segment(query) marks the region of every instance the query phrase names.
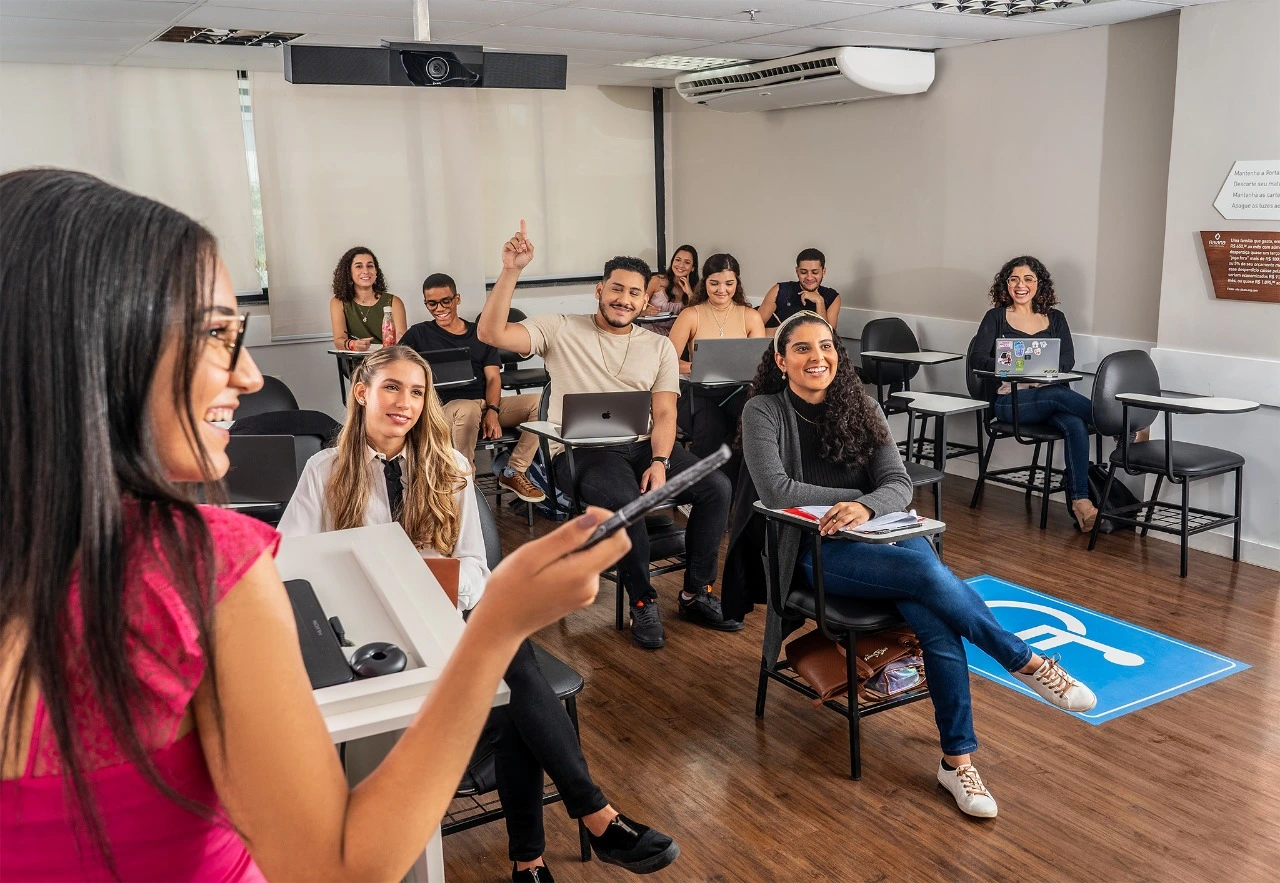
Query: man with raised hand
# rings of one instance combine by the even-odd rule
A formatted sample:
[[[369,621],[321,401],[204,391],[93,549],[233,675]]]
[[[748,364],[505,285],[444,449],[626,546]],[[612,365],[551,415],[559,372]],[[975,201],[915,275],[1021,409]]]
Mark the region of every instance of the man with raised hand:
[[[697,458],[675,444],[679,370],[677,354],[666,338],[632,324],[645,307],[650,270],[644,260],[618,256],[607,262],[594,294],[599,305],[592,315],[537,315],[517,324],[506,321],[518,277],[534,258],[534,248],[523,220],[519,232],[503,245],[501,272],[478,321],[478,335],[485,343],[522,354],[542,356],[552,380],[552,398],[547,411],[550,422],[560,423],[564,394],[641,390],[651,392],[651,434],[628,444],[575,450],[577,492],[582,502],[615,510],[697,462]],[[676,498],[691,506],[686,532],[687,566],[678,605],[681,615],[702,626],[720,631],[738,631],[743,624],[723,618],[719,599],[711,590],[717,576],[718,554],[729,511],[731,492],[728,480],[717,471]],[[628,528],[633,548],[618,564],[630,598],[632,640],[642,648],[657,649],[666,643],[655,592],[649,578],[649,542],[644,520]],[[567,487],[572,479],[563,453],[554,457],[557,482]]]

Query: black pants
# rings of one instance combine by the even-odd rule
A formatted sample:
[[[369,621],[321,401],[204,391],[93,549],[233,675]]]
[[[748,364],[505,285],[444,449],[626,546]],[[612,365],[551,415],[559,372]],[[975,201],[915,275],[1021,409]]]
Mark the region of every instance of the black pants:
[[[718,576],[718,556],[721,539],[726,528],[731,499],[730,483],[723,473],[715,472],[677,496],[677,503],[692,505],[685,534],[688,564],[684,576],[685,589],[691,592],[700,591],[713,584]],[[602,448],[581,448],[574,451],[579,499],[584,503],[616,510],[640,495],[639,479],[651,464],[652,454],[651,444],[647,441]],[[649,546],[647,528],[642,520],[627,529],[633,546],[619,564],[631,602],[656,599],[656,594],[649,580]],[[671,452],[670,477],[697,463],[698,458],[678,446]],[[569,489],[570,483],[567,455],[561,454],[555,460],[557,486]]]
[[[524,640],[503,677],[510,689],[510,704],[492,710],[484,733],[494,741],[497,791],[505,813],[511,861],[532,861],[544,853],[543,804],[544,770],[558,788],[569,816],[575,820],[603,809],[608,803],[591,778],[572,721],[541,670],[529,641]]]
[[[746,388],[734,387],[708,389],[686,386],[679,400],[678,419],[682,428],[689,433],[691,441],[689,450],[699,458],[707,457],[725,443],[733,449],[732,458],[719,468],[730,481],[731,491],[735,489],[742,462],[741,450],[735,446],[743,408],[747,399]]]

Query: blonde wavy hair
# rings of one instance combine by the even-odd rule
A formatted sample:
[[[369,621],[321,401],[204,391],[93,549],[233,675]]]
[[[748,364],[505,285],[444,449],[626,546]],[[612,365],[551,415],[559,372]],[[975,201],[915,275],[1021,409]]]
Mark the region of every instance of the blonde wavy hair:
[[[465,485],[466,471],[459,467],[454,455],[450,428],[444,417],[442,406],[431,384],[431,371],[427,362],[413,349],[399,345],[386,347],[366,357],[354,371],[345,422],[336,442],[338,457],[325,493],[326,511],[335,531],[363,526],[370,493],[365,423],[366,409],[354,392],[357,383],[372,389],[379,374],[392,364],[406,360],[421,368],[426,379],[427,392],[420,417],[407,433],[405,454],[411,479],[406,489],[399,522],[416,547],[431,547],[443,555],[452,555],[460,530],[460,514],[454,497]]]

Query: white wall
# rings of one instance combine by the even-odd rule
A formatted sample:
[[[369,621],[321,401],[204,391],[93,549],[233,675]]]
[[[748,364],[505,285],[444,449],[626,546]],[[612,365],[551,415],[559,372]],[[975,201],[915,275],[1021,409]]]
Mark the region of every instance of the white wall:
[[[730,250],[742,260],[748,296],[758,300],[773,282],[793,277],[794,256],[803,246],[818,246],[828,255],[828,283],[842,292],[847,307],[976,321],[988,305],[986,293],[1000,264],[1013,255],[1032,252],[1047,262],[1074,331],[1147,341],[1155,339],[1177,33],[1175,16],[939,51],[937,81],[926,94],[770,113],[718,114],[673,98],[673,244],[690,240],[704,253]]]

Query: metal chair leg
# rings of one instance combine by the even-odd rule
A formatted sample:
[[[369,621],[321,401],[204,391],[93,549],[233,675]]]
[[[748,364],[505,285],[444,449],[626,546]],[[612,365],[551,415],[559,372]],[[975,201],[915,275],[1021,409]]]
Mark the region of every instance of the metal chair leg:
[[[581,861],[585,863],[591,859],[591,850],[588,830],[583,821],[578,819]],[[580,745],[580,732],[576,704],[576,696],[571,695],[564,698],[566,712],[570,719]]]
[[[1114,463],[1109,468],[1107,480],[1105,483],[1098,514],[1095,520],[1094,525],[1090,532],[1090,541],[1088,547],[1088,551],[1093,551],[1096,545],[1097,539],[1102,521],[1106,513],[1106,505],[1115,475],[1116,467]]]
[[[624,630],[624,597],[625,593],[624,584],[624,580],[621,567],[621,562],[615,566],[616,582],[615,611],[615,629],[619,631]]]
[[[980,447],[979,454],[979,475],[975,487],[974,493],[970,503],[970,509],[975,508],[981,500],[984,488],[986,471],[992,455],[996,437],[990,436],[984,452]],[[981,436],[979,436],[979,443],[981,446]]]
[[[1044,531],[1047,527],[1048,508],[1053,475],[1052,469],[1054,442],[1048,441],[1046,461],[1043,473],[1043,485],[1040,521],[1040,529]],[[1069,503],[1069,493],[1067,493],[1068,501]]]
[[[849,738],[851,773],[851,779],[856,781],[861,779],[860,737],[860,718],[856,669],[856,636],[852,631],[844,635],[845,640],[847,675],[849,687]]]
[[[1190,480],[1184,477],[1182,484],[1181,519],[1180,530],[1180,577],[1186,578],[1188,572],[1189,552],[1189,500]]]
[[[1241,550],[1242,516],[1242,492],[1243,488],[1242,467],[1236,470],[1235,493],[1235,520],[1233,535],[1233,561],[1239,561]]]
[[[768,672],[768,664],[762,659],[760,666],[760,671],[758,683],[755,713],[756,719],[763,719],[766,699],[767,687],[769,679]]]
[[[1150,505],[1148,505],[1146,513],[1144,517],[1144,525],[1149,525],[1152,519],[1154,513],[1155,505],[1158,500],[1164,478],[1163,474],[1158,474],[1151,499]],[[1148,526],[1143,526],[1140,531],[1140,536],[1145,538],[1148,534]]]
[[[1025,492],[1025,501],[1027,506],[1030,505],[1032,493],[1036,483],[1036,477],[1039,466],[1039,460],[1041,449],[1041,443],[1037,442],[1034,447],[1033,452],[1033,459],[1029,467],[1027,485]]]

